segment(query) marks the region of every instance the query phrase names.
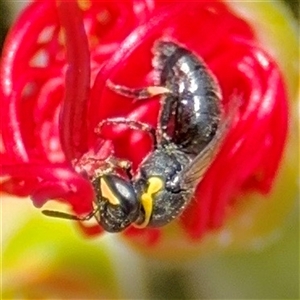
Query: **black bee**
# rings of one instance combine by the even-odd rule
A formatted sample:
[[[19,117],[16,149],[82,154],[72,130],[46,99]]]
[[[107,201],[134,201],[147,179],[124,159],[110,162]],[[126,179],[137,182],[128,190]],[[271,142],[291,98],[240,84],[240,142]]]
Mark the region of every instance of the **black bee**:
[[[137,227],[155,227],[164,226],[180,215],[193,197],[196,188],[213,159],[223,138],[227,122],[221,125],[222,113],[221,95],[217,81],[200,58],[187,49],[169,41],[158,41],[153,48],[153,66],[157,76],[154,86],[137,89],[133,89],[108,82],[108,86],[117,93],[139,100],[161,95],[161,106],[157,129],[153,128],[147,124],[122,118],[107,119],[100,123],[96,131],[101,132],[102,126],[110,124],[126,124],[129,128],[148,132],[153,137],[153,149],[144,159],[140,165],[136,176],[131,174],[129,162],[123,161],[128,175],[126,179],[113,172],[101,172],[92,179],[96,193],[95,208],[88,216],[82,218],[63,213],[52,211],[43,211],[48,215],[78,220],[87,220],[94,216],[102,227],[109,232],[118,232],[123,230],[131,224]]]

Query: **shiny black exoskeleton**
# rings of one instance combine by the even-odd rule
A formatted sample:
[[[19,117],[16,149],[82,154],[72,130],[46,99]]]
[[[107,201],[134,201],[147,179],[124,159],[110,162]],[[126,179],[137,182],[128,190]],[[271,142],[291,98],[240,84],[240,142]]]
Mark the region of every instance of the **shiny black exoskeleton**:
[[[159,75],[159,85],[167,88],[171,92],[165,94],[165,98],[162,99],[162,106],[158,128],[160,132],[159,135],[163,136],[165,132],[168,132],[169,137],[174,144],[181,148],[183,152],[196,155],[210,142],[215,135],[220,121],[221,110],[220,95],[219,88],[213,76],[202,61],[188,50],[177,45],[171,42],[158,42],[154,49],[154,65]],[[173,126],[172,131],[168,128]],[[165,142],[163,138],[161,143]]]
[[[203,62],[188,50],[172,42],[161,41],[155,45],[153,65],[158,74],[158,85],[164,87],[168,90],[161,99],[161,108],[156,137],[157,143],[152,151],[140,166],[138,175],[134,184],[138,197],[143,194],[148,179],[155,176],[162,180],[163,186],[160,191],[153,195],[153,206],[148,226],[162,226],[168,223],[182,212],[192,197],[199,182],[212,159],[220,140],[220,133],[216,135],[221,117],[221,98],[218,84]]]
[[[106,122],[117,124],[124,123],[133,129],[146,130],[152,134],[154,143],[153,149],[140,165],[138,170],[138,174],[133,178],[132,183],[137,193],[137,197],[141,204],[140,214],[135,222],[138,226],[162,226],[168,223],[182,212],[193,196],[197,186],[211,162],[218,148],[224,132],[224,126],[220,126],[222,111],[221,97],[219,87],[215,79],[201,59],[183,47],[169,41],[158,41],[153,49],[154,56],[153,65],[156,75],[155,86],[138,89],[133,89],[109,83],[110,88],[125,96],[137,99],[144,99],[157,95],[161,95],[161,106],[157,129],[153,132],[144,124],[120,118],[107,120]]]
[[[144,99],[157,95],[161,95],[161,106],[158,123],[156,130],[143,123],[122,118],[109,119],[102,122],[97,130],[101,131],[102,126],[109,124],[127,124],[132,130],[140,130],[148,132],[153,138],[153,149],[140,165],[135,176],[128,174],[128,180],[116,175],[108,174],[96,176],[93,181],[96,193],[95,210],[84,218],[80,218],[62,213],[47,211],[47,215],[72,219],[88,220],[93,215],[104,229],[111,232],[121,231],[132,223],[138,227],[152,226],[154,227],[166,225],[181,213],[193,197],[196,188],[215,155],[224,134],[224,125],[220,126],[222,111],[221,98],[219,88],[215,79],[201,59],[188,50],[170,41],[158,41],[153,48],[154,57],[153,66],[157,76],[155,86],[137,89],[132,89],[108,82],[110,88],[120,94],[137,99]]]
[[[120,232],[126,228],[137,218],[139,206],[137,196],[131,182],[115,174],[107,174],[109,175],[98,176],[92,181],[97,197],[95,203],[98,213],[94,214],[97,221],[103,228],[105,230],[109,232]]]

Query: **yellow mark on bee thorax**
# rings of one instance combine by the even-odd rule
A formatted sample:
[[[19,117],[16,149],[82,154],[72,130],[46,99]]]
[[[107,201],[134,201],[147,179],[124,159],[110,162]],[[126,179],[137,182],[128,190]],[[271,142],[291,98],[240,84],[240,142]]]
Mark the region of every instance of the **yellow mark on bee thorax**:
[[[145,217],[144,221],[140,224],[135,224],[135,227],[142,228],[146,227],[148,224],[150,220],[152,214],[153,206],[153,195],[162,190],[164,184],[160,177],[150,177],[148,180],[148,187],[145,193],[142,194],[141,199],[141,203],[144,209],[145,213]]]
[[[114,205],[118,205],[120,204],[120,200],[118,198],[113,192],[111,188],[108,184],[103,178],[99,178],[100,182],[100,187],[102,196],[106,199],[107,199],[110,204]]]

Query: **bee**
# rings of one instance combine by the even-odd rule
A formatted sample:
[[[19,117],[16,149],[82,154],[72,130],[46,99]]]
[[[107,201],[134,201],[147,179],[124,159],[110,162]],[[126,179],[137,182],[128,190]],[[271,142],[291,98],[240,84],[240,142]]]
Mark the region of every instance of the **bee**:
[[[202,59],[184,47],[170,41],[158,40],[153,47],[154,58],[152,63],[156,76],[154,85],[141,88],[130,88],[107,81],[108,88],[126,97],[134,98],[138,101],[159,95],[161,105],[156,129],[144,123],[123,118],[112,118],[104,120],[98,125],[96,132],[100,133],[103,126],[125,124],[131,129],[145,131],[153,138],[153,149],[143,160],[138,167],[137,174],[133,175],[129,166],[130,162],[123,160],[121,164],[112,163],[113,169],[123,165],[127,171],[127,178],[121,177],[113,172],[102,172],[95,176],[92,181],[96,192],[95,209],[88,215],[82,218],[64,213],[52,211],[43,211],[48,215],[83,221],[95,216],[100,225],[109,232],[118,232],[123,230],[131,224],[136,227],[160,227],[169,223],[181,214],[193,198],[196,188],[215,156],[223,139],[225,130],[229,122],[221,122],[223,112],[220,89],[216,79],[206,66]]]

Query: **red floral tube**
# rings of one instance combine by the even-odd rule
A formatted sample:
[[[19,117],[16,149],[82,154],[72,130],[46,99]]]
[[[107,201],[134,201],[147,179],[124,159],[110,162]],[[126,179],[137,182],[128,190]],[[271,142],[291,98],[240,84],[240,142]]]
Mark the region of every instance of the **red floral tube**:
[[[116,156],[132,161],[134,171],[138,170],[140,162],[151,150],[151,141],[146,133],[123,129],[107,130],[102,138],[95,134],[95,129],[101,120],[111,117],[123,117],[144,122],[156,127],[159,109],[158,97],[137,103],[114,93],[106,85],[106,80],[131,87],[153,86],[152,48],[155,40],[168,39],[180,43],[203,59],[218,80],[222,91],[225,110],[229,109],[232,98],[239,99],[240,104],[232,126],[217,156],[199,185],[194,199],[178,221],[189,237],[197,239],[210,230],[222,226],[228,208],[234,205],[240,195],[255,191],[265,194],[269,192],[279,166],[287,136],[287,98],[282,76],[277,65],[261,47],[249,25],[230,11],[226,4],[218,1],[194,1],[190,3],[175,1],[130,0],[126,1],[56,1],[44,0],[31,3],[11,29],[4,47],[0,69],[1,133],[2,143],[0,156],[2,181],[0,187],[2,191],[20,196],[31,196],[34,205],[40,207],[52,198],[68,203],[76,214],[85,214],[91,211],[95,195],[91,184],[84,174],[91,174],[113,151]],[[128,228],[126,235],[146,235],[151,244],[159,238],[162,229],[144,229]],[[101,232],[101,228],[86,228],[90,233]]]

